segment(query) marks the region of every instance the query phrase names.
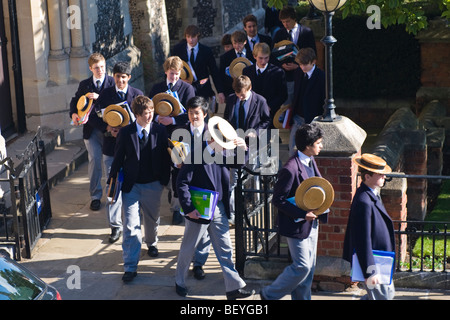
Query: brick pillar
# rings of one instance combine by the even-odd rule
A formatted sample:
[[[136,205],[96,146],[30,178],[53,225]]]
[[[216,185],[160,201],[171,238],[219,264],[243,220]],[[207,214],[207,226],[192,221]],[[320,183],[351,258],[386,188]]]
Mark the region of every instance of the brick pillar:
[[[318,265],[321,257],[328,257],[341,258],[349,211],[352,199],[356,189],[357,166],[352,161],[353,157],[361,154],[361,147],[366,137],[366,133],[352,121],[345,117],[341,117],[341,120],[333,122],[316,122],[324,131],[323,150],[316,160],[323,177],[331,183],[335,191],[335,197],[334,202],[330,209],[328,223],[320,225],[318,247]]]
[[[317,254],[324,256],[340,257],[342,256],[345,233],[351,202],[357,187],[357,166],[353,163],[352,158],[361,154],[359,150],[357,153],[351,156],[320,156],[315,159],[323,177],[329,181],[333,186],[335,193],[335,199],[329,213],[328,223],[320,225],[320,229]]]
[[[396,231],[405,231],[406,227],[406,223],[399,224],[397,221],[407,221],[407,179],[394,178],[385,185],[381,190],[380,194],[384,205],[392,220],[394,220],[394,227]],[[403,234],[400,238],[396,236],[396,245],[398,249],[398,257],[399,261],[405,261],[407,250],[407,236]]]
[[[426,132],[423,130],[415,130],[413,131],[408,131],[408,136],[415,144],[409,144],[405,146],[403,169],[406,174],[421,175],[427,175],[427,155]],[[424,220],[427,209],[427,186],[428,184],[427,179],[412,179],[408,179],[408,189],[407,193],[408,197],[408,202],[407,206],[408,210],[408,220]]]

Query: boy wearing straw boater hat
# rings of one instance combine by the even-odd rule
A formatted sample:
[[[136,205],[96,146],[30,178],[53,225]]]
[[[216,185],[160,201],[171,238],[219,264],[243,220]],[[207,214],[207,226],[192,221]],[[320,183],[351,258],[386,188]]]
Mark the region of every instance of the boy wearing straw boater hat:
[[[117,144],[109,178],[113,179],[122,168],[123,172],[122,195],[124,221],[123,226],[124,234],[122,246],[123,247],[124,273],[122,281],[129,282],[136,278],[142,243],[140,212],[142,212],[142,216],[145,234],[144,238],[149,250],[149,254],[157,255],[157,233],[160,217],[160,201],[164,186],[168,184],[170,176],[170,157],[167,151],[168,145],[168,137],[165,127],[153,121],[154,107],[150,98],[140,95],[133,100],[131,107],[136,117],[136,121],[120,130],[117,139]]]
[[[134,98],[143,94],[141,90],[133,87],[128,84],[131,78],[131,74],[132,68],[128,62],[117,62],[113,68],[113,76],[115,85],[104,90],[102,92],[97,100],[96,108],[102,115],[106,131],[103,142],[103,158],[106,174],[108,176],[114,157],[114,152],[117,134],[121,128],[127,125],[135,119],[130,107]],[[106,207],[107,216],[111,229],[111,234],[109,239],[110,243],[114,243],[120,238],[122,231],[121,208],[121,195],[115,203],[109,203]],[[109,190],[109,185],[107,185],[105,190]]]
[[[93,53],[88,60],[89,68],[93,75],[87,79],[81,81],[75,94],[70,103],[70,116],[74,125],[79,126],[82,119],[80,110],[84,116],[83,137],[89,159],[88,170],[90,185],[89,189],[91,198],[90,208],[95,211],[100,209],[103,190],[101,185],[102,173],[102,154],[103,134],[106,129],[105,123],[99,118],[95,112],[90,112],[89,107],[95,108],[95,102],[101,92],[106,88],[114,86],[114,78],[106,74],[106,62],[104,57],[99,53]]]
[[[327,222],[328,210],[334,198],[333,187],[322,177],[314,159],[322,150],[323,130],[315,124],[306,124],[297,130],[296,141],[298,153],[290,158],[278,174],[278,178],[274,188],[273,203],[278,209],[278,232],[287,239],[289,250],[293,263],[284,270],[271,285],[263,288],[260,293],[262,299],[279,299],[289,293],[294,300],[311,300],[311,288],[315,267],[318,236],[318,221]]]
[[[378,250],[395,253],[395,240],[393,223],[381,200],[379,193],[379,189],[384,186],[386,174],[391,172],[391,168],[387,165],[386,161],[375,155],[366,153],[359,157],[355,157],[354,161],[357,165],[361,176],[362,182],[354,195],[351,207],[344,241],[343,258],[348,261],[354,266],[354,254],[356,254],[364,279],[364,284],[366,288],[367,294],[363,299],[375,300],[390,300],[394,298],[395,294],[395,288],[393,282],[389,284],[381,283],[380,275],[376,273],[372,274],[375,264],[373,250]]]

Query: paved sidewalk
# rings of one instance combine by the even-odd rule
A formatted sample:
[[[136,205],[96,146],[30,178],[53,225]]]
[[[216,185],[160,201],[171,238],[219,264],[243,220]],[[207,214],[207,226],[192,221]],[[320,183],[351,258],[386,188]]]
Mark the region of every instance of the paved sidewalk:
[[[167,197],[167,190],[163,193],[161,213],[161,225],[159,231],[159,258],[149,258],[144,244],[137,276],[131,284],[124,284],[121,279],[123,272],[121,240],[112,245],[108,241],[110,230],[107,223],[103,199],[101,210],[96,212],[89,210],[90,199],[88,193],[87,163],[84,163],[78,170],[51,189],[51,201],[53,217],[48,227],[39,241],[31,259],[26,259],[21,262],[43,279],[57,288],[64,300],[192,300],[196,299],[219,300],[226,299],[221,269],[212,251],[205,266],[206,278],[200,282],[191,276],[187,283],[190,295],[186,298],[179,297],[174,290],[174,277],[178,252],[184,229],[184,225],[172,226]],[[437,300],[450,299],[449,292],[442,292],[422,290],[397,290],[397,300],[419,300],[428,299]],[[364,293],[360,290],[353,292],[329,293],[325,292],[315,292],[312,300],[350,300],[357,299]],[[259,292],[260,288],[270,282],[264,281],[247,280],[248,286]],[[247,300],[260,300],[258,294]],[[78,269],[80,274],[79,281],[75,279]],[[282,300],[290,300],[289,295]]]

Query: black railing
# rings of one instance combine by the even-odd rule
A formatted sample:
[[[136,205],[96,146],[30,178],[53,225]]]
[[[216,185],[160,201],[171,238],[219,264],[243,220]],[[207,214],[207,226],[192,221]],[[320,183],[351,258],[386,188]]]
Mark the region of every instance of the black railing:
[[[16,260],[21,260],[22,255],[31,259],[32,252],[44,229],[50,221],[52,215],[49,190],[46,157],[44,143],[41,138],[41,131],[39,128],[38,131],[25,150],[23,154],[17,157],[22,162],[15,168],[14,163],[10,157],[4,159],[0,162],[6,170],[6,178],[0,179],[3,182],[9,182],[9,194],[11,206],[7,209],[4,205],[1,211],[0,228],[0,246],[10,246],[14,243],[14,250],[13,255]]]
[[[447,271],[450,257],[447,248],[450,232],[448,228],[450,222],[428,221],[394,221],[396,228],[395,232],[396,236],[397,250],[396,256],[398,257],[396,267],[397,271],[432,271]]]

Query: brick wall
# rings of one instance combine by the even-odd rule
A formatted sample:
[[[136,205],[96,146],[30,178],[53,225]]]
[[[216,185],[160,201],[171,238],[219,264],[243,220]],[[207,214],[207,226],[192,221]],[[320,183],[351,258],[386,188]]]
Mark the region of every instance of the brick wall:
[[[354,194],[356,190],[357,167],[353,162],[351,157],[332,157],[318,156],[316,161],[323,177],[332,184],[335,191],[335,199],[330,211],[328,223],[320,225],[319,241],[317,255],[338,257],[342,256],[343,245],[350,206]]]
[[[450,87],[450,43],[446,42],[440,42],[436,43],[430,42],[422,42],[420,46],[421,48],[421,67],[422,71],[421,76],[421,82],[424,87]]]

